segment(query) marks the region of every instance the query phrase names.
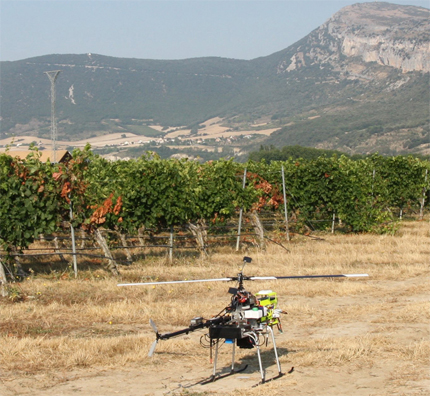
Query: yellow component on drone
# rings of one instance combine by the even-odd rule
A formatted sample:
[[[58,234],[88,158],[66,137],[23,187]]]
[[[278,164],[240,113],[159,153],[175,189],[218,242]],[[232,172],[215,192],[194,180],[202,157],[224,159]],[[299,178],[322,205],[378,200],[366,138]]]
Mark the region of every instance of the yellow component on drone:
[[[257,300],[259,301],[259,305],[267,309],[267,315],[261,318],[261,322],[268,322],[267,324],[271,326],[279,323],[279,317],[273,317],[274,311],[277,305],[278,301],[277,297],[277,293],[270,290],[263,290],[256,293]]]

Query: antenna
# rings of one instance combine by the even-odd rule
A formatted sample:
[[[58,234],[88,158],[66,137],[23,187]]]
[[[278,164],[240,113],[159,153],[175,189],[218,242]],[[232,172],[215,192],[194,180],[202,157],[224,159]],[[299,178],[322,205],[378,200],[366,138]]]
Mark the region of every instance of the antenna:
[[[238,274],[237,278],[238,282],[238,290],[240,291],[244,290],[243,282],[244,280],[243,272],[244,268],[247,263],[251,263],[252,259],[249,257],[245,256],[243,259],[243,265],[241,270]]]
[[[52,150],[53,158],[51,159],[53,163],[56,163],[56,150],[57,130],[55,114],[55,108],[56,98],[55,83],[59,73],[62,71],[60,70],[56,70],[54,71],[48,71],[44,72],[48,77],[51,83],[51,132]]]
[[[252,262],[252,258],[245,256],[243,259],[243,265],[241,271],[242,274],[244,269],[244,268],[247,263],[251,263]]]

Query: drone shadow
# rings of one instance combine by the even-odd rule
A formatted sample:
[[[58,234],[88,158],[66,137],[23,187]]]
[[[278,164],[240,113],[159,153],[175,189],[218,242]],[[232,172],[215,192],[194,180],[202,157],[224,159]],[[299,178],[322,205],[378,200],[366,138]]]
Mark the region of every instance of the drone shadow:
[[[260,370],[258,361],[258,357],[256,348],[254,348],[249,350],[250,352],[235,362],[235,367],[241,367],[243,364],[248,366],[244,372],[250,373],[259,372]],[[276,365],[276,359],[273,347],[264,348],[260,348],[260,354],[262,362],[263,369],[265,370],[269,367]],[[292,352],[286,348],[282,348],[278,347],[277,350],[279,359],[282,357],[287,355]],[[229,372],[232,367],[226,367],[222,369],[221,374],[225,372]]]

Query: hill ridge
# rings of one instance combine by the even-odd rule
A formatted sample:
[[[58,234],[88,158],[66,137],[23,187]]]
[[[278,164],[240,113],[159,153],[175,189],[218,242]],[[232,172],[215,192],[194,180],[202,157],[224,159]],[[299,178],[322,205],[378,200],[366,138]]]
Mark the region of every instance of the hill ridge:
[[[15,134],[31,134],[37,137],[48,137],[50,117],[49,84],[43,72],[52,68],[63,69],[57,81],[57,102],[58,128],[61,139],[73,140],[115,132],[134,132],[152,123],[167,127],[187,127],[186,137],[191,129],[195,138],[204,138],[201,124],[215,117],[220,117],[220,125],[233,131],[280,130],[267,137],[260,136],[241,146],[242,152],[262,144],[294,144],[364,153],[372,149],[387,153],[411,150],[423,152],[428,131],[428,112],[429,94],[422,88],[427,86],[430,67],[429,9],[376,2],[351,5],[341,9],[319,27],[293,45],[270,55],[249,60],[214,57],[167,60],[119,58],[96,54],[65,54],[47,55],[11,62],[2,62],[1,123],[0,139]],[[363,115],[368,115],[369,122],[363,122]]]

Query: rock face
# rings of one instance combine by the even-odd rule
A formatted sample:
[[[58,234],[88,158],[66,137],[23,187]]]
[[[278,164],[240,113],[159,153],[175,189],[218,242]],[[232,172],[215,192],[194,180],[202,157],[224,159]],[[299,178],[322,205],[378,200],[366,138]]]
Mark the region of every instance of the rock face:
[[[296,52],[289,60],[285,60],[278,65],[278,72],[288,72],[310,64],[328,64],[337,69],[341,68],[348,71],[355,58],[365,62],[376,62],[381,65],[394,67],[405,72],[415,71],[430,72],[430,9],[411,6],[400,6],[387,3],[375,2],[355,4],[344,8],[334,15],[325,23],[309,35],[304,48],[298,47]]]

